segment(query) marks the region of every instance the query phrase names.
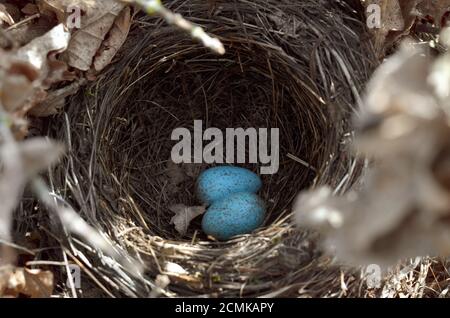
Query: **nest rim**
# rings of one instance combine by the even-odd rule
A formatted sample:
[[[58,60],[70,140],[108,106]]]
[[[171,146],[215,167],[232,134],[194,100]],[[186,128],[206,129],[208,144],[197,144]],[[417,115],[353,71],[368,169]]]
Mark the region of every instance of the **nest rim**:
[[[150,33],[137,29],[133,45],[126,46],[123,50],[131,59],[108,69],[85,93],[73,98],[68,109],[61,117],[60,124],[51,128],[53,135],[61,136],[70,141],[70,158],[64,168],[56,172],[53,182],[60,191],[69,188],[69,201],[76,201],[77,210],[106,233],[123,249],[131,249],[147,266],[146,274],[153,283],[157,276],[163,274],[169,276],[173,284],[169,290],[162,292],[166,296],[197,296],[201,295],[240,296],[283,295],[303,285],[305,281],[313,281],[318,270],[324,275],[322,282],[315,282],[316,294],[326,294],[327,285],[331,282],[337,285],[336,268],[329,268],[319,255],[316,246],[316,233],[295,228],[288,208],[273,217],[270,224],[250,234],[237,237],[225,242],[217,242],[205,240],[181,239],[150,232],[140,221],[141,217],[137,209],[133,214],[134,222],[129,222],[123,214],[106,213],[106,222],[97,214],[99,205],[112,203],[94,200],[93,196],[99,195],[98,188],[92,188],[94,182],[105,179],[85,167],[71,176],[67,171],[78,165],[78,169],[98,156],[101,138],[111,122],[107,121],[99,126],[97,120],[103,116],[114,118],[112,103],[117,99],[130,97],[130,84],[144,80],[135,65],[145,65],[142,59],[149,43],[158,43],[148,58],[153,60],[150,67],[158,64],[158,60],[169,60],[184,54],[188,56],[211,56],[201,47],[156,19],[142,18],[141,23],[146,26],[150,24],[158,27]],[[357,89],[349,92],[339,92],[340,85],[348,85],[348,78],[342,83],[337,83],[334,92],[327,86],[348,73],[347,67],[362,73],[354,76],[364,78],[369,75],[370,67],[364,49],[371,53],[371,47],[343,48],[340,43],[332,43],[338,47],[327,48],[330,42],[347,35],[346,41],[354,40],[359,36],[353,31],[345,28],[345,33],[328,34],[317,41],[316,54],[325,54],[341,49],[334,58],[321,59],[323,66],[312,63],[305,66],[307,59],[304,55],[302,61],[295,52],[299,47],[299,43],[290,44],[290,51],[283,48],[288,40],[293,41],[288,33],[287,39],[273,31],[267,30],[250,40],[249,26],[243,26],[237,17],[233,20],[228,17],[235,9],[235,4],[223,5],[229,9],[222,19],[203,19],[210,7],[200,1],[194,1],[185,13],[177,0],[170,5],[175,7],[194,22],[208,25],[208,30],[223,41],[229,52],[251,52],[257,47],[281,65],[294,65],[288,77],[290,83],[302,83],[300,99],[305,98],[312,102],[316,111],[307,121],[312,121],[311,130],[318,129],[316,143],[323,142],[318,149],[310,149],[310,154],[316,154],[318,158],[308,161],[317,164],[317,174],[303,183],[309,187],[325,184],[331,185],[337,193],[343,193],[358,180],[362,167],[341,143],[344,135],[350,133],[351,117],[358,98]],[[363,24],[355,21],[354,12],[347,6],[336,0],[336,4],[328,5],[323,2],[319,4],[306,2],[305,7],[289,4],[282,13],[296,18],[308,16],[298,13],[302,9],[314,10],[310,5],[319,6],[329,14],[339,12],[333,10],[348,10],[346,23],[355,23],[364,31]],[[148,290],[142,280],[134,277],[135,285],[116,279],[111,284],[126,295],[148,295]],[[246,1],[238,1],[242,13],[252,9],[267,14],[270,8],[275,8],[277,1],[260,1],[269,7],[262,8],[260,3],[253,4]],[[329,76],[324,70],[327,62],[339,63],[344,58],[347,66]],[[180,264],[189,274],[166,272],[163,262]],[[274,258],[275,268],[272,272],[261,260]],[[87,182],[88,188],[74,187],[76,177]],[[86,129],[85,124],[89,129],[76,137],[72,136],[77,126]],[[84,143],[93,145],[83,156],[78,156]],[[103,265],[97,274],[115,272],[110,267]],[[82,111],[85,115],[81,122],[71,123]],[[264,277],[278,277],[281,282],[264,281]],[[116,178],[116,192],[121,192],[122,182]],[[80,100],[88,106],[75,109]],[[324,109],[324,105],[339,105],[334,109]],[[237,35],[236,30],[244,30],[245,36]],[[254,32],[261,32],[262,26],[255,26]],[[129,207],[137,204],[135,199],[131,198]],[[109,223],[111,219],[117,219],[114,227]],[[171,65],[161,64],[161,70]],[[266,28],[269,21],[265,20],[262,24]],[[313,268],[309,274],[304,272],[309,268]],[[284,246],[277,248],[281,240]],[[350,51],[353,55],[343,56]],[[293,198],[300,189],[296,188]],[[230,23],[226,28],[223,23]]]

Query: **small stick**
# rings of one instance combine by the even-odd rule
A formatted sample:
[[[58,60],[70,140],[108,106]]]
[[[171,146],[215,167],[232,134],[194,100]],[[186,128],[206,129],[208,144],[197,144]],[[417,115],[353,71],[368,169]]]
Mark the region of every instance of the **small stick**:
[[[33,15],[26,18],[7,28],[6,30],[9,31],[13,29],[17,28],[35,19],[40,17],[40,13],[37,13]]]
[[[168,24],[177,26],[179,28],[187,32],[195,39],[201,41],[203,45],[219,55],[225,54],[225,49],[223,45],[219,39],[214,37],[209,36],[200,26],[195,25],[181,16],[182,15],[174,13],[162,5],[161,0],[134,0],[133,2],[142,7],[147,14],[152,15],[156,14],[162,16]]]
[[[315,172],[317,172],[317,169],[311,165],[307,162],[288,152],[287,157],[301,164]]]

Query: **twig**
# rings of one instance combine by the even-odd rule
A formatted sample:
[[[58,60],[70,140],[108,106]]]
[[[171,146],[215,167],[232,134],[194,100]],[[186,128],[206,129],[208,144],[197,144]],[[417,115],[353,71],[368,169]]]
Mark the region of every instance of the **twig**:
[[[288,152],[287,157],[301,164],[315,172],[317,172],[317,169],[307,162]]]
[[[30,16],[7,28],[6,30],[9,31],[13,29],[17,28],[31,21],[32,20],[40,17],[40,13],[36,13],[36,14]]]
[[[61,207],[56,203],[55,198],[51,196],[50,192],[43,180],[39,178],[36,178],[31,181],[32,188],[39,199],[52,211],[58,215],[64,225],[71,232],[84,237],[87,240],[94,246],[122,264],[126,268],[131,272],[140,275],[142,269],[139,264],[130,260],[125,257],[113,247],[113,245],[96,230],[89,225],[74,211],[70,208],[65,208]]]
[[[14,248],[15,249],[20,250],[34,256],[36,254],[35,252],[31,250],[13,243],[12,242],[8,242],[2,239],[0,239],[0,244],[3,244]]]
[[[225,54],[225,49],[223,45],[219,39],[210,36],[199,26],[195,25],[181,16],[180,14],[175,14],[170,10],[163,6],[160,0],[135,0],[134,2],[143,8],[146,13],[150,15],[159,15],[165,19],[168,24],[174,25],[190,34],[192,38],[196,39],[202,42],[203,45],[219,55]]]

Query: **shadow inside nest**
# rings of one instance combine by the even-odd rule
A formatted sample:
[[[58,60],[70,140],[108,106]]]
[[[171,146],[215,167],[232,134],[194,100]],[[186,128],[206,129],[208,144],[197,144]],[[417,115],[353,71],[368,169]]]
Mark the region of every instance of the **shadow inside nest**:
[[[106,273],[120,294],[148,296],[148,286],[158,274],[168,274],[173,284],[165,291],[165,296],[213,294],[224,296],[257,296],[279,291],[278,296],[312,283],[311,295],[342,294],[338,271],[325,269],[321,264],[310,232],[295,230],[290,221],[290,207],[299,190],[326,183],[335,188],[337,193],[346,192],[358,179],[362,168],[352,155],[348,146],[351,136],[350,122],[359,102],[358,94],[374,66],[375,60],[370,43],[360,41],[366,36],[359,5],[353,7],[342,1],[281,1],[268,0],[251,2],[241,0],[232,2],[218,2],[213,10],[206,1],[173,1],[169,6],[221,39],[228,52],[223,56],[217,57],[158,19],[142,17],[137,20],[117,63],[113,65],[94,82],[72,99],[63,114],[50,120],[49,135],[64,141],[71,152],[64,164],[55,169],[51,177],[56,189],[82,216],[109,236],[120,246],[144,261],[148,269],[146,278],[135,279],[131,273],[121,272],[129,281],[114,276],[115,268],[102,262],[101,257],[76,242],[70,246],[88,253],[98,267],[95,272],[100,276]],[[184,127],[192,131],[194,120],[202,120],[204,127],[231,128],[267,127],[280,129],[280,167],[277,174],[262,176],[264,186],[260,194],[269,209],[263,228],[250,235],[245,235],[224,243],[213,242],[201,233],[200,220],[193,221],[186,236],[180,237],[170,222],[172,215],[169,206],[178,203],[198,205],[194,189],[197,175],[210,164],[171,164],[170,157],[172,146],[171,133],[175,128]],[[184,271],[177,273],[169,272],[166,265],[172,263],[180,265]],[[323,270],[323,281],[314,282],[315,274]],[[255,164],[242,165],[257,172],[259,166]]]

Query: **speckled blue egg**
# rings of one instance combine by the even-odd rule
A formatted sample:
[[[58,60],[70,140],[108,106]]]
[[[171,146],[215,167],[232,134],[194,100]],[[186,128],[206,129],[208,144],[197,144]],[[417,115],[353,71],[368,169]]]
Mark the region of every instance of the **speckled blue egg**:
[[[199,198],[204,204],[208,205],[218,200],[220,200],[232,194],[242,192],[255,193],[260,190],[262,183],[260,177],[248,169],[232,166],[217,166],[203,171],[198,178],[196,188],[197,186],[197,194]]]
[[[232,194],[221,200],[213,202],[207,210],[202,220],[202,228],[205,233],[220,240],[227,240],[236,235],[249,233],[261,226],[264,220],[266,208],[264,203],[256,194],[243,192]]]

